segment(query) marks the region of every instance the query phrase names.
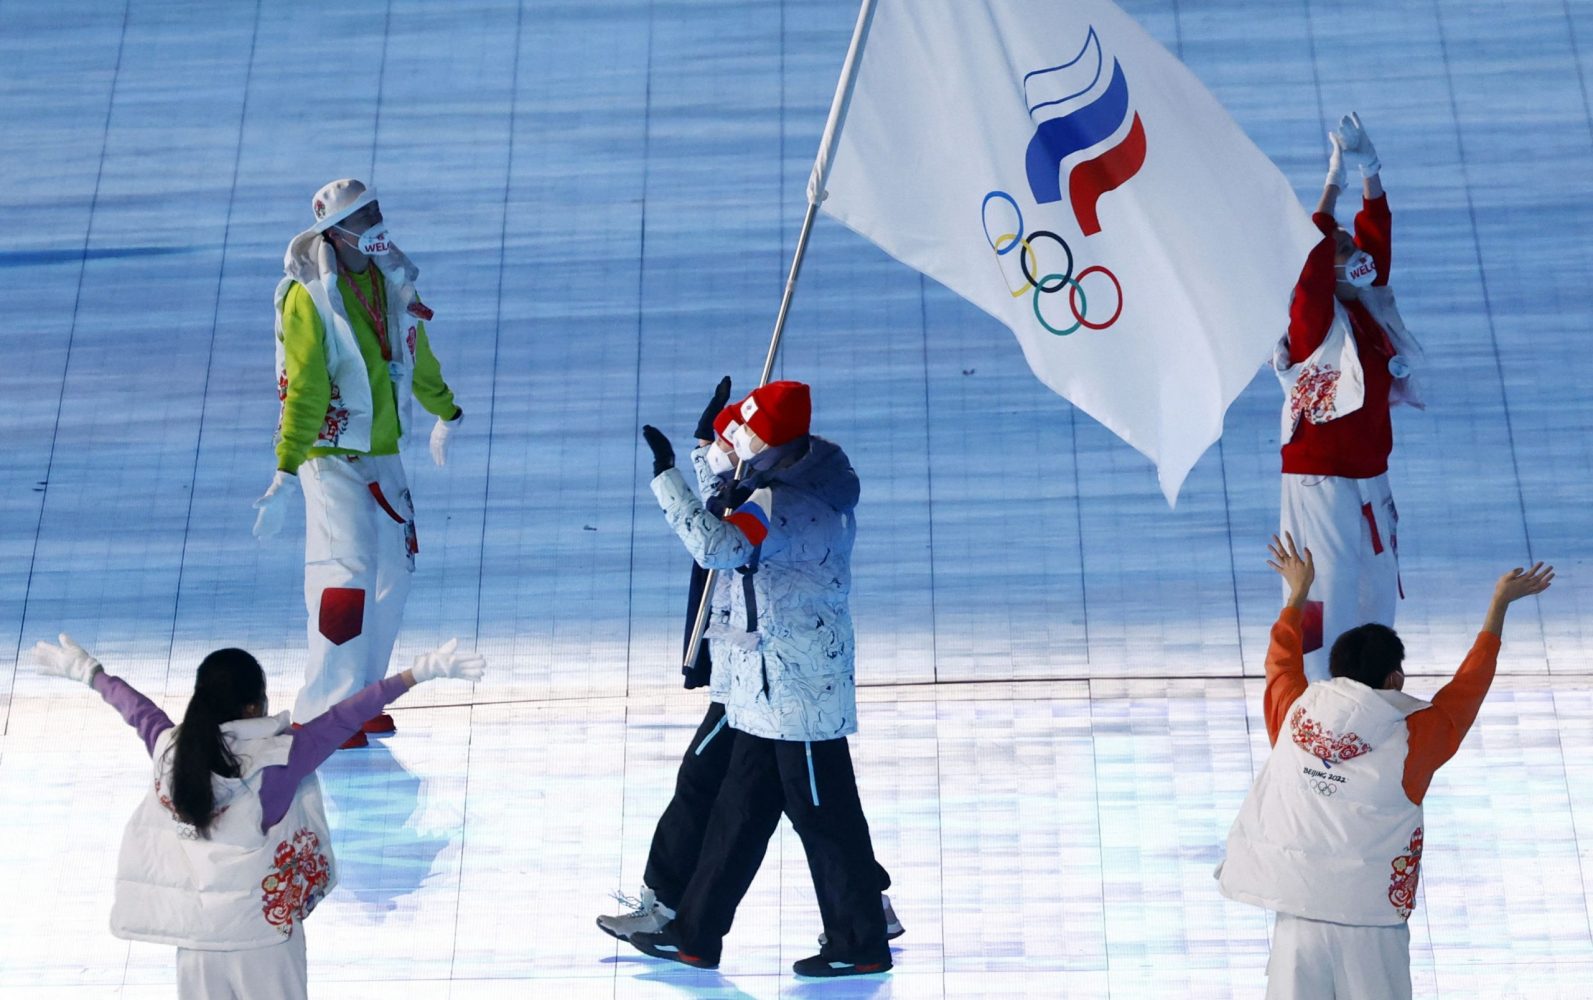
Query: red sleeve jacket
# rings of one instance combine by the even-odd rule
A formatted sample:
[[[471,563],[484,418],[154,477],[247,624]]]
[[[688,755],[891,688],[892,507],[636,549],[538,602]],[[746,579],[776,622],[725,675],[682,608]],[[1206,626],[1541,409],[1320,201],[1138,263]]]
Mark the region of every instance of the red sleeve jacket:
[[[1386,333],[1361,302],[1345,302],[1364,375],[1365,401],[1358,411],[1321,425],[1301,420],[1292,438],[1282,445],[1282,472],[1367,479],[1385,473],[1393,442],[1389,398],[1393,380],[1387,364],[1395,353]],[[1291,298],[1288,338],[1290,362],[1297,365],[1307,360],[1326,338],[1335,314],[1334,234],[1339,227],[1331,215],[1316,212],[1312,219],[1325,236],[1309,254]],[[1391,266],[1391,217],[1386,197],[1365,200],[1354,222],[1356,245],[1373,257],[1378,273],[1374,284],[1387,285]]]

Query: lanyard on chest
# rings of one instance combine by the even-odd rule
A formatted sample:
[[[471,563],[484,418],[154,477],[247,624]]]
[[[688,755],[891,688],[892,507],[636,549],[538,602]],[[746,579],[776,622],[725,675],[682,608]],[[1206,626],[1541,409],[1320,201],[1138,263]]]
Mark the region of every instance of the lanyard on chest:
[[[341,275],[369,318],[378,341],[383,359],[390,362],[394,359],[387,327],[387,309],[385,285],[379,273],[366,272],[370,275],[372,293],[371,300],[367,300],[353,274],[338,260],[338,267]]]

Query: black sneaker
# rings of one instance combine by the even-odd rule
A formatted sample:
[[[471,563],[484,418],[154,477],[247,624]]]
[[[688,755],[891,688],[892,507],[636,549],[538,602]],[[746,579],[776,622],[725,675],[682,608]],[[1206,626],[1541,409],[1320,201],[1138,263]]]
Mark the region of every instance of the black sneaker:
[[[852,963],[841,960],[821,952],[820,954],[793,963],[793,970],[798,976],[827,978],[866,975],[888,972],[894,965],[888,956],[878,961]]]
[[[905,930],[895,912],[891,901],[888,895],[882,892],[880,895],[885,923],[885,934],[887,941],[894,940],[904,935]],[[827,934],[821,933],[818,938],[818,945],[822,952],[828,944]]]
[[[668,927],[658,933],[633,932],[627,941],[639,951],[652,957],[671,961],[696,968],[712,970],[718,967],[720,957],[692,954],[682,949],[681,944]]]

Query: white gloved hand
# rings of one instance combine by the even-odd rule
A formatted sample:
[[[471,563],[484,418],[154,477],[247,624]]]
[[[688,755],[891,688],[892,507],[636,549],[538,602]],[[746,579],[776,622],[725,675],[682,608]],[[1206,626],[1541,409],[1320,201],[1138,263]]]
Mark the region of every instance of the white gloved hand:
[[[268,539],[279,533],[285,520],[287,498],[298,490],[298,480],[296,475],[278,469],[268,490],[252,505],[258,512],[252,533],[256,539]]]
[[[1324,183],[1325,187],[1330,186],[1342,189],[1346,186],[1346,173],[1344,159],[1344,151],[1341,145],[1339,137],[1336,132],[1329,132],[1328,136],[1332,150],[1330,156],[1328,171]]]
[[[463,414],[462,410],[451,420],[445,420],[439,417],[430,437],[430,453],[435,464],[439,467],[445,466],[446,460],[447,443],[451,433],[462,422]]]
[[[439,678],[453,678],[477,681],[483,676],[486,663],[484,658],[476,654],[458,653],[458,638],[453,638],[434,650],[417,656],[411,669],[412,676],[416,684]]]
[[[1342,117],[1335,133],[1337,142],[1358,166],[1363,180],[1379,174],[1381,167],[1380,161],[1356,111]]]
[[[58,635],[59,646],[41,640],[33,647],[32,654],[40,673],[75,680],[85,684],[91,684],[96,673],[102,670],[101,664],[66,633]]]

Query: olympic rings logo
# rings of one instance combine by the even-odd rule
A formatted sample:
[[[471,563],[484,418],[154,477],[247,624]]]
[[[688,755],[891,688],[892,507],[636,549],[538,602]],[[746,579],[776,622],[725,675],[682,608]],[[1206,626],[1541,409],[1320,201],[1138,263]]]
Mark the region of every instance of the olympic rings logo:
[[[1042,327],[1055,336],[1069,336],[1080,329],[1103,330],[1113,325],[1121,316],[1124,302],[1121,284],[1113,272],[1101,265],[1092,265],[1074,273],[1075,259],[1072,248],[1059,234],[1046,230],[1037,230],[1026,233],[1021,209],[1015,198],[1006,192],[997,190],[986,194],[981,207],[982,225],[987,243],[999,258],[1008,258],[1014,251],[1023,284],[1014,290],[1008,277],[1009,291],[1014,299],[1031,296],[1034,315]],[[1112,286],[1116,296],[1116,308],[1104,321],[1096,322],[1089,318],[1088,298],[1082,284],[1084,278],[1097,274],[1103,276]],[[1041,297],[1058,294],[1066,288],[1066,300],[1074,322],[1070,326],[1058,327],[1047,317],[1043,304],[1049,300]],[[990,209],[992,201],[1005,202],[1014,213],[1015,220],[1012,230],[993,237],[991,232]],[[1042,241],[1053,242],[1067,260],[1060,270],[1040,266],[1040,254],[1035,246]]]
[[[1311,788],[1319,795],[1325,797],[1330,797],[1335,794],[1337,790],[1336,783],[1318,779],[1314,779],[1310,781]]]

